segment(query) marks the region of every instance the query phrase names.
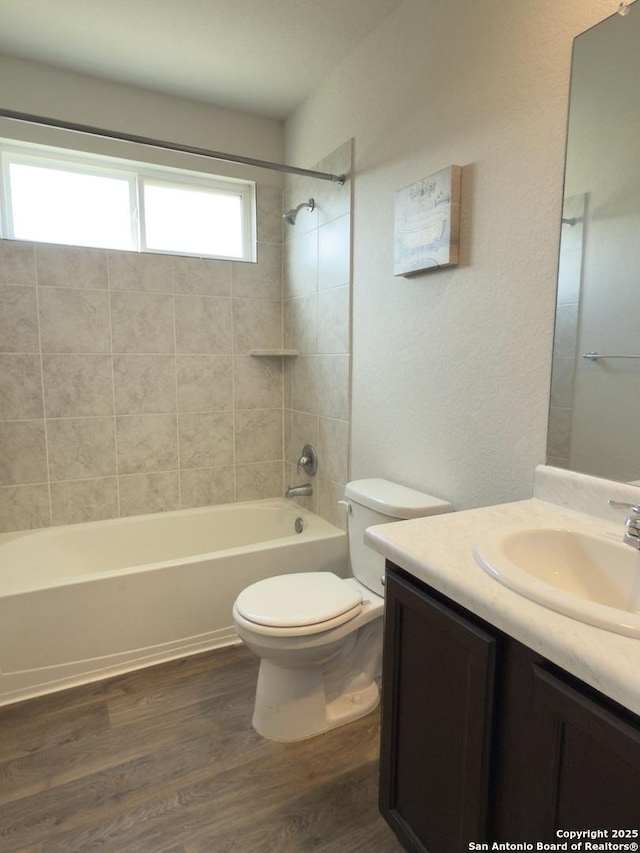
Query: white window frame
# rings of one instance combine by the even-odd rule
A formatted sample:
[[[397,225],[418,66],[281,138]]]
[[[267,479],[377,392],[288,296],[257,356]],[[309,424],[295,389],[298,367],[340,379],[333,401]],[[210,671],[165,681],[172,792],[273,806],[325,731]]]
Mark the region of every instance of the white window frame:
[[[19,145],[13,140],[0,140],[0,237],[14,239],[9,168],[12,163],[31,165],[97,176],[114,177],[127,180],[129,184],[131,247],[126,250],[149,253],[194,256],[194,253],[146,247],[144,230],[144,183],[147,181],[173,187],[240,196],[242,213],[241,226],[242,256],[200,253],[198,257],[237,261],[257,262],[256,194],[255,182],[212,175],[208,173],[154,165],[112,157],[102,156],[32,144]],[[116,248],[108,251],[122,251]]]

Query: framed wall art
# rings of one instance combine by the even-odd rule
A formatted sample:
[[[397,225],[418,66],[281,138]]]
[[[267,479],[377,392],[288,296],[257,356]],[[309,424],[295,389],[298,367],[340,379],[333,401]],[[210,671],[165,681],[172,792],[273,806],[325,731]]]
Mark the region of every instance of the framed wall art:
[[[395,227],[394,276],[410,276],[423,271],[452,266],[458,264],[459,250],[461,172],[461,167],[453,165],[395,192]]]

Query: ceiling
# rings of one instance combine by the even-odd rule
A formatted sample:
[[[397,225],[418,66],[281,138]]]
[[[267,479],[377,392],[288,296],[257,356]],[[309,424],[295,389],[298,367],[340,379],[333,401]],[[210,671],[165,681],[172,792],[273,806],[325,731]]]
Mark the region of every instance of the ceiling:
[[[404,0],[178,0],[0,0],[0,53],[61,68],[278,119],[286,118],[331,71],[401,4]]]

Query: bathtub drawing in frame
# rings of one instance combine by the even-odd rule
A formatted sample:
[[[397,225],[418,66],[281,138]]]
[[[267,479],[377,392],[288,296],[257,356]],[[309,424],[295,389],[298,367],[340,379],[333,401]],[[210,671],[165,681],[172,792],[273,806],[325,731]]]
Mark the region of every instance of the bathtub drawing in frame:
[[[452,165],[426,178],[422,179],[396,192],[395,205],[394,276],[410,276],[423,271],[456,265],[459,259],[461,167]]]
[[[279,498],[82,523],[0,535],[0,706],[187,655],[240,642],[233,627],[232,608],[235,598],[246,586],[268,576],[299,571],[330,571],[344,578],[348,574],[347,537],[343,531],[291,501]]]

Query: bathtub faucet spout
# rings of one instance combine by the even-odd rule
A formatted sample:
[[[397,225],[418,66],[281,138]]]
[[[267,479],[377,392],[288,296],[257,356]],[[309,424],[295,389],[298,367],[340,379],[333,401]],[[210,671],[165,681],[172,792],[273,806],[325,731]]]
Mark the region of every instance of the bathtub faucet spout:
[[[285,493],[285,498],[292,498],[308,496],[312,496],[312,485],[309,483],[296,486],[288,486]]]

